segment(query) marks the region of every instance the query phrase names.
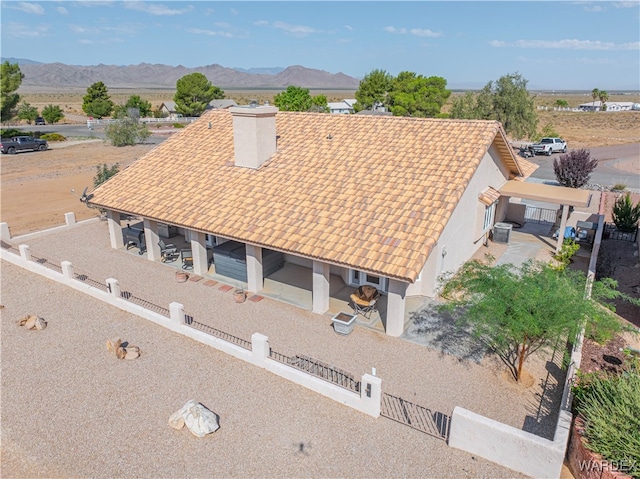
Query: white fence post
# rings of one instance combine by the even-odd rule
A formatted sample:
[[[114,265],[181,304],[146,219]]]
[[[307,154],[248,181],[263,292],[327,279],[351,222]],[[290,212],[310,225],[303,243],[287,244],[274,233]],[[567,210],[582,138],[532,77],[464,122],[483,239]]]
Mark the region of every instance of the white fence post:
[[[73,266],[71,262],[69,261],[62,261],[61,264],[62,272],[64,277],[68,279],[74,279],[74,275]]]
[[[9,223],[3,222],[1,223],[0,224],[0,239],[4,241],[9,241],[11,238],[11,236],[8,224]]]
[[[67,212],[69,213],[65,213],[65,221],[67,226],[71,226],[76,224],[76,220],[75,213],[73,212]]]
[[[31,257],[30,248],[28,245],[22,244],[19,247],[21,258],[25,261],[31,261]]]
[[[183,304],[177,302],[173,302],[169,304],[170,308],[170,316],[171,320],[181,325],[185,323],[185,317],[184,308]]]
[[[368,374],[364,374],[361,379],[361,391],[360,391],[363,409],[362,407],[362,411],[374,417],[380,417],[382,394],[381,380],[379,377]]]
[[[270,346],[268,341],[268,337],[259,333],[253,333],[251,337],[252,345],[252,352],[253,364],[263,367],[266,360],[270,354]]]
[[[115,299],[116,298],[120,298],[121,294],[121,291],[119,283],[117,279],[112,278],[108,278],[106,281],[107,286],[109,291]]]

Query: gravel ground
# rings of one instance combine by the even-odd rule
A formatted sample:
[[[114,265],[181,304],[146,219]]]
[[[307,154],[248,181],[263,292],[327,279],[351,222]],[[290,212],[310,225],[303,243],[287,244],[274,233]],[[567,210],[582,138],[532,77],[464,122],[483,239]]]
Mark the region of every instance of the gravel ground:
[[[215,475],[238,477],[519,477],[516,473],[446,446],[444,442],[383,418],[373,419],[262,370],[52,282],[2,262],[2,477],[112,477],[126,475],[138,477],[201,477]],[[18,240],[31,246],[32,254],[46,257],[53,263],[69,259],[77,272],[95,279],[118,278],[122,289],[167,308],[170,301],[183,302],[186,312],[202,322],[248,340],[254,331],[268,335],[274,351],[311,356],[359,376],[376,366],[385,392],[448,415],[458,405],[516,427],[536,431],[547,438],[555,426],[548,399],[562,388],[560,375],[547,354],[528,362],[534,384],[528,388],[505,379],[505,368],[496,360],[488,356],[480,364],[451,357],[422,346],[359,327],[348,337],[334,334],[329,316],[318,315],[266,298],[259,302],[235,303],[231,294],[199,282],[175,283],[173,268],[109,248],[106,222],[91,221],[59,233]],[[205,439],[192,438],[188,432],[172,430],[167,424],[168,416],[190,399],[196,399],[220,415],[222,429]],[[105,340],[118,336],[142,348],[143,356],[136,361],[118,361],[106,351]],[[50,322],[44,331],[23,331],[15,322],[25,314],[38,314]]]

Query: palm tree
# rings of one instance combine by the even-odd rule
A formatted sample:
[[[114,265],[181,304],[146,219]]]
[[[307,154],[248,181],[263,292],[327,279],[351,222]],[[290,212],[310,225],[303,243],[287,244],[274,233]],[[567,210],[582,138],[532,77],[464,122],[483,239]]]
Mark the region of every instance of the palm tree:
[[[599,92],[599,96],[598,94],[599,99],[601,102],[601,111],[606,111],[607,107],[606,106],[606,102],[609,98],[609,96],[607,92],[603,90]]]
[[[591,93],[592,94],[593,102],[593,111],[595,111],[595,101],[598,97],[599,99],[600,92],[598,88],[594,88]]]

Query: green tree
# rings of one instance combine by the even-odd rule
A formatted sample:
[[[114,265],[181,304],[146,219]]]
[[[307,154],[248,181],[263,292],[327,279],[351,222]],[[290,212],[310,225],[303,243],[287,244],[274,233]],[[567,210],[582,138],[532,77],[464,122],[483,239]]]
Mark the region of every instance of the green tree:
[[[453,313],[458,327],[471,331],[472,335],[486,344],[510,367],[516,381],[521,379],[525,360],[535,351],[554,345],[558,340],[573,339],[584,324],[589,336],[602,340],[622,330],[623,326],[606,301],[616,298],[628,299],[635,303],[640,301],[632,299],[617,290],[617,283],[608,277],[594,282],[590,299],[585,298],[586,277],[583,272],[571,270],[558,271],[547,263],[529,261],[519,268],[509,264],[493,266],[475,260],[465,263],[456,274],[448,278],[443,290],[443,297],[449,300],[440,309]]]
[[[105,127],[105,135],[111,142],[112,146],[129,146],[134,145],[140,141],[144,142],[151,134],[146,124],[140,122],[134,118],[126,117],[117,120],[116,122],[110,124]]]
[[[357,101],[354,107],[354,111],[371,110],[378,106],[388,106],[388,95],[391,89],[393,80],[393,76],[383,70],[375,69],[369,73],[360,81],[358,90],[354,93]]]
[[[600,90],[598,93],[598,97],[601,103],[601,111],[606,111],[607,107],[606,102],[609,98],[608,92],[604,91],[605,90]]]
[[[311,100],[312,102],[311,111],[324,113],[328,113],[330,110],[328,106],[328,103],[326,95],[318,95],[312,96]]]
[[[94,179],[94,188],[100,185],[119,172],[119,165],[120,164],[116,163],[111,166],[107,166],[108,165],[105,163],[97,166],[97,173]]]
[[[26,120],[30,124],[39,116],[37,108],[32,106],[24,100],[19,106],[17,112],[17,117],[21,120]]]
[[[595,110],[595,101],[599,98],[600,92],[601,91],[597,88],[594,88],[591,93],[593,101],[593,102],[594,112]]]
[[[54,124],[61,120],[64,116],[64,114],[60,107],[56,105],[49,104],[43,108],[42,112],[42,116],[48,124]]]
[[[519,73],[512,73],[504,76],[494,82],[489,82],[477,95],[474,102],[469,98],[454,104],[451,114],[452,118],[496,120],[501,122],[507,133],[518,138],[535,138],[538,120],[534,104],[534,97],[529,94],[526,88],[527,82]]]
[[[108,90],[104,83],[100,81],[93,84],[87,89],[87,93],[83,98],[82,110],[89,116],[99,119],[110,115],[113,109],[114,105],[108,93]]]
[[[565,108],[568,107],[568,103],[567,101],[562,99],[558,99],[555,103],[557,107],[561,108]]]
[[[472,92],[468,91],[463,95],[455,96],[452,101],[452,105],[450,115],[451,118],[464,119],[476,119],[476,97]]]
[[[289,85],[286,90],[275,95],[274,100],[274,104],[282,111],[299,111],[303,112],[310,111],[314,104],[309,89],[301,87]]]
[[[518,138],[529,137],[535,134],[538,122],[534,104],[534,97],[530,95],[526,88],[528,82],[518,73],[504,75],[495,84],[493,90],[493,108],[494,118],[501,122],[506,132]]]
[[[390,110],[396,116],[427,117],[434,117],[438,115],[442,107],[449,97],[452,91],[446,89],[446,82],[445,78],[432,76],[427,78],[413,72],[403,71],[393,80],[389,98]]]
[[[640,220],[640,201],[634,206],[632,202],[630,193],[628,191],[626,195],[618,197],[615,202],[612,211],[613,220],[617,228],[623,231],[633,231],[638,227],[638,223]]]
[[[184,116],[193,117],[200,116],[205,110],[210,102],[215,99],[225,99],[224,91],[214,85],[201,73],[196,72],[184,76],[177,81],[176,88],[176,92],[173,98],[176,104],[176,111]]]
[[[131,95],[124,106],[126,109],[133,108],[138,109],[139,113],[139,117],[146,118],[150,116],[152,111],[152,106],[150,102],[142,99],[139,95]]]
[[[0,71],[0,121],[5,122],[11,120],[16,114],[15,109],[19,102],[20,97],[16,92],[20,86],[24,76],[21,71],[18,64],[12,64],[6,61],[1,64]]]

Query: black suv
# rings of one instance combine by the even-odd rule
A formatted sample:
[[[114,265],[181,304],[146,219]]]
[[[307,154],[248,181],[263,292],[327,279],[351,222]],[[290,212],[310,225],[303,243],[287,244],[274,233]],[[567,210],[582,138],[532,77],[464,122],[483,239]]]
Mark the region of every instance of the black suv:
[[[35,120],[35,125],[44,125],[46,124],[44,118],[42,117],[37,117]]]

